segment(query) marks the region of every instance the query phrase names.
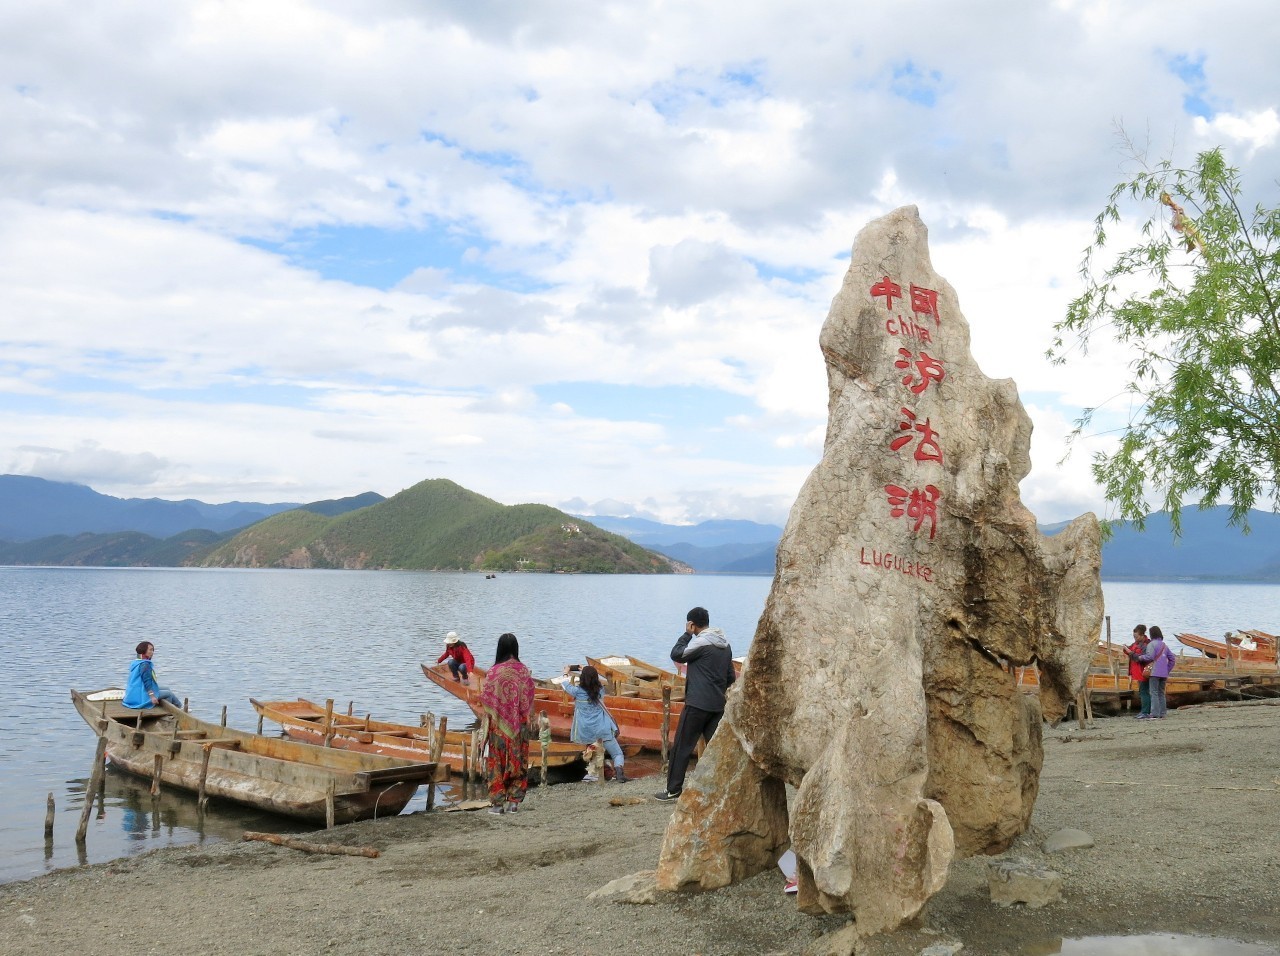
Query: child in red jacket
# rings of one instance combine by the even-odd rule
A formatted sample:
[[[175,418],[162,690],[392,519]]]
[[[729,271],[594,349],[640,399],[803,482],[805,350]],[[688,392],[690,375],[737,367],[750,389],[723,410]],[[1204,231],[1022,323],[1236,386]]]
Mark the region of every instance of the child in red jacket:
[[[465,643],[461,640],[456,632],[450,631],[445,638],[445,650],[437,660],[437,664],[443,662],[447,659],[449,668],[455,680],[459,680],[465,685],[470,686],[469,679],[469,671],[475,667],[474,657]]]

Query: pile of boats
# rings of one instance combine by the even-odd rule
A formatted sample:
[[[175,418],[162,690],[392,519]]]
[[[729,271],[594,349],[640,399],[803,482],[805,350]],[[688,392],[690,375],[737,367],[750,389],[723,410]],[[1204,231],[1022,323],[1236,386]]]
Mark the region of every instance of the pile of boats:
[[[111,688],[92,693],[70,692],[74,706],[104,744],[105,753],[115,766],[161,785],[227,800],[325,825],[399,814],[424,782],[429,786],[428,806],[432,805],[435,784],[448,781],[451,772],[473,777],[481,762],[482,742],[475,731],[447,729],[447,718],[424,719],[421,725],[402,724],[333,710],[333,702],[250,700],[260,717],[258,733],[236,730],[221,724],[203,721],[183,709],[163,702],[149,709],[131,709],[122,704],[123,691]],[[672,740],[684,697],[684,678],[629,657],[587,659],[597,667],[610,692],[604,699],[619,726],[619,741],[632,755],[641,748],[659,750]],[[581,746],[568,742],[574,702],[557,681],[538,681],[536,710],[547,714],[552,739],[531,747],[531,775],[535,781],[545,772],[549,779],[581,779],[588,769]],[[466,703],[481,718],[480,692],[485,672],[477,668],[466,685],[455,680],[444,665],[422,667],[429,679]],[[262,735],[263,720],[279,724],[285,737]]]
[[[1179,652],[1176,665],[1166,683],[1166,697],[1171,708],[1216,700],[1272,697],[1280,695],[1280,669],[1276,657],[1277,636],[1258,630],[1242,630],[1219,641],[1190,633],[1181,633],[1174,635],[1184,647],[1200,651],[1198,656]],[[1136,705],[1138,683],[1129,676],[1129,661],[1121,645],[1103,642],[1096,648],[1086,679],[1085,689],[1093,709],[1105,712],[1118,712]],[[1038,686],[1038,671],[1033,666],[1014,668],[1017,685],[1033,693]]]
[[[328,825],[400,813],[423,783],[429,786],[428,806],[433,802],[435,784],[479,768],[482,742],[474,731],[448,729],[446,718],[410,725],[334,711],[332,701],[250,701],[260,716],[259,733],[235,730],[222,724],[209,723],[165,702],[144,711],[123,707],[121,691],[112,689],[87,694],[72,690],[72,701],[116,766],[153,781],[153,787],[170,786]],[[1165,688],[1171,707],[1210,699],[1280,696],[1276,635],[1247,629],[1218,641],[1187,633],[1175,635],[1184,647],[1197,649],[1203,656],[1181,654]],[[632,756],[640,749],[663,751],[672,743],[686,692],[683,676],[626,655],[587,659],[600,673],[605,690],[604,702],[618,726],[618,741]],[[587,771],[581,747],[568,741],[575,705],[561,678],[537,681],[535,712],[546,716],[551,738],[530,748],[533,771],[578,780]],[[1138,688],[1129,675],[1128,660],[1119,644],[1099,644],[1087,674],[1086,689],[1093,708],[1114,711],[1131,706]],[[465,703],[479,719],[483,714],[480,697],[486,671],[477,667],[465,683],[456,679],[445,665],[421,665],[428,680]],[[1014,668],[1016,684],[1033,693],[1039,684],[1035,666]],[[262,735],[263,719],[280,725],[285,737]]]

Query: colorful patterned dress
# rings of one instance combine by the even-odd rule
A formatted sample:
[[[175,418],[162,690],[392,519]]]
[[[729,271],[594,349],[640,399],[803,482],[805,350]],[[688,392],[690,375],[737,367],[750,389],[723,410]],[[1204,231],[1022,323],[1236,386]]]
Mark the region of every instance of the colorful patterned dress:
[[[486,673],[480,701],[489,720],[487,770],[489,777],[490,802],[496,806],[522,802],[526,792],[529,742],[524,731],[532,716],[535,697],[534,683],[528,668],[516,658],[495,665]]]

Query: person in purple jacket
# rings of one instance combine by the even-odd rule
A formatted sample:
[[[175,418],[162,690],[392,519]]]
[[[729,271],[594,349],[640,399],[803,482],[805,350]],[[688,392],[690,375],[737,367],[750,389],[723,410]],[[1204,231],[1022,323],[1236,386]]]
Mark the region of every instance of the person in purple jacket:
[[[1149,680],[1151,704],[1150,713],[1146,719],[1163,719],[1167,713],[1166,690],[1166,681],[1176,662],[1176,657],[1164,642],[1161,627],[1152,624],[1148,632],[1150,639],[1145,649],[1136,659],[1144,665],[1150,663],[1152,668]]]

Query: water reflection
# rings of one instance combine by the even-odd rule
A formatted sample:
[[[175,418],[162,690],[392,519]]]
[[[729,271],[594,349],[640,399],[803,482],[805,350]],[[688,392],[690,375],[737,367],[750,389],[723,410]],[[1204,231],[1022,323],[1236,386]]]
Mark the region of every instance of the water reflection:
[[[1059,953],[1068,956],[1280,956],[1280,950],[1272,946],[1219,938],[1171,934],[1152,934],[1137,936],[1094,937],[1075,939],[1061,939],[1032,945],[1022,950],[1024,956],[1054,956]]]

